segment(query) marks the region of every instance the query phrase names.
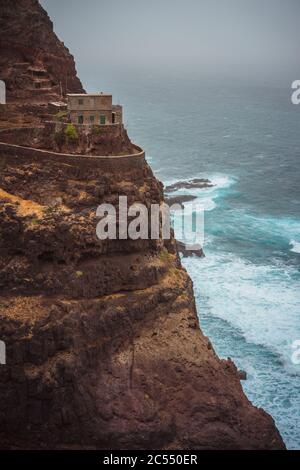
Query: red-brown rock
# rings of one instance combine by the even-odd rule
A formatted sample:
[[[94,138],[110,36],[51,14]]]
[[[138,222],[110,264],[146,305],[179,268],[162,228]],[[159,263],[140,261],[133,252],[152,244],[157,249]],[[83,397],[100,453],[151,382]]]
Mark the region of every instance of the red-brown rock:
[[[120,169],[117,165],[110,170],[96,166],[92,157],[84,163],[65,157],[54,160],[31,158],[28,151],[24,157],[17,149],[12,153],[0,152],[0,338],[7,345],[7,365],[0,365],[0,449],[65,449],[69,448],[120,449],[284,449],[284,444],[272,419],[268,414],[252,405],[243,392],[238,371],[232,361],[220,360],[199,327],[191,280],[181,265],[175,241],[122,240],[100,241],[95,234],[97,205],[102,202],[116,203],[119,195],[127,195],[129,204],[137,201],[148,205],[163,201],[162,186],[156,179],[147,163]],[[2,122],[31,122],[37,119],[34,106],[25,102],[31,97],[29,78],[26,73],[19,82],[12,72],[16,60],[45,68],[50,79],[60,81],[68,73],[68,91],[82,91],[75,72],[74,61],[53,33],[51,21],[36,0],[1,1],[0,39],[7,49],[0,63],[8,83],[10,99],[23,101],[23,107],[2,108]],[[11,33],[4,35],[3,26],[10,29]]]

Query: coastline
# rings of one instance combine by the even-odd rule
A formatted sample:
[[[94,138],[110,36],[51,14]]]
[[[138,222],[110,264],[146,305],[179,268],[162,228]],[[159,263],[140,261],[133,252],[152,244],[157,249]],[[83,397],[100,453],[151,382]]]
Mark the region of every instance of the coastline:
[[[6,345],[9,359],[0,377],[2,394],[0,413],[3,418],[3,428],[0,432],[2,449],[117,449],[208,449],[212,450],[252,449],[258,450],[285,449],[285,444],[271,416],[251,403],[243,392],[240,373],[231,359],[221,359],[216,353],[210,340],[202,332],[197,314],[193,284],[179,257],[175,239],[99,240],[95,232],[96,221],[95,208],[103,201],[116,205],[120,193],[147,206],[163,202],[163,187],[143,157],[135,167],[113,165],[103,168],[98,157],[39,158],[34,150],[26,148],[26,158],[21,157],[25,148],[13,147],[13,157],[1,162],[0,183],[2,191],[0,255],[1,259],[1,288],[4,293],[0,299],[2,338]],[[33,49],[35,34],[39,37],[41,24],[44,32],[35,72],[50,77],[51,88],[35,89],[34,97],[47,105],[50,96],[59,96],[58,83],[68,66],[70,78],[66,92],[82,92],[82,85],[76,74],[74,58],[53,33],[53,23],[36,0],[23,0],[5,11],[15,30],[14,64],[19,62],[25,69],[24,83],[30,84],[27,89],[13,89],[10,99],[25,100],[33,94],[31,89],[32,67],[21,61],[24,53],[24,42],[29,41],[27,51]],[[39,106],[27,113],[16,101],[13,120],[44,119]],[[207,200],[210,214],[217,210],[219,194],[210,194]],[[18,40],[19,20],[26,11],[26,33]],[[202,181],[199,186],[213,193],[218,188]],[[156,152],[161,157],[171,147],[162,145]],[[198,180],[188,190],[199,191]],[[229,189],[228,181],[223,182],[222,191]],[[9,68],[5,71],[10,78],[13,71]],[[37,61],[37,54],[29,58]]]

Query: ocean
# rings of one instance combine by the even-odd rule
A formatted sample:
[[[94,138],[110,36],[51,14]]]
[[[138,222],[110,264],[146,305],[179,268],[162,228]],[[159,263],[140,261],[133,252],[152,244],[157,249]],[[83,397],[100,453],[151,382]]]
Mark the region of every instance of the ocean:
[[[207,78],[192,78],[171,74],[159,77],[154,73],[140,72],[132,77],[128,74],[107,74],[93,83],[86,80],[87,88],[113,92],[116,101],[124,106],[125,122],[130,138],[146,150],[148,160],[156,176],[166,185],[199,177],[209,178],[215,185],[210,189],[178,190],[175,194],[194,194],[205,208],[205,258],[190,257],[182,260],[193,281],[201,328],[211,340],[219,356],[232,358],[239,368],[247,372],[247,380],[242,382],[246,394],[255,405],[263,408],[272,415],[289,449],[300,449],[300,365],[293,361],[293,343],[300,339],[300,132],[300,106],[292,105],[290,83],[283,87],[226,80],[212,81]]]

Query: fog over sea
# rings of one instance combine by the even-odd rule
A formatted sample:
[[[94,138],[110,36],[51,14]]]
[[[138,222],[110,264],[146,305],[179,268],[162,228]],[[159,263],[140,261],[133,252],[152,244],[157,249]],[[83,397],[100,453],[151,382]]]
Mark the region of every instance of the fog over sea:
[[[157,177],[166,185],[179,181],[202,177],[209,178],[216,186],[206,189],[178,190],[175,194],[194,194],[205,206],[205,258],[184,258],[183,263],[193,280],[202,331],[210,337],[217,352],[222,357],[231,357],[239,368],[247,372],[248,379],[241,384],[252,403],[271,413],[289,449],[300,449],[300,366],[292,363],[292,343],[300,338],[300,131],[300,106],[292,105],[290,83],[283,87],[226,80],[213,82],[207,79],[170,76],[159,77],[143,73],[133,76],[101,77],[101,81],[85,82],[89,90],[99,89],[113,92],[115,100],[124,106],[125,122],[130,138],[146,150],[148,160]]]

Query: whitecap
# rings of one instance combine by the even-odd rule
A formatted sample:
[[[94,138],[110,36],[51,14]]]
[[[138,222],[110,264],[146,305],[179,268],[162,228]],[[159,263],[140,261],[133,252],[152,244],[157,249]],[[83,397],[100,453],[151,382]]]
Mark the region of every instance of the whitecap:
[[[294,241],[296,240],[291,240],[289,245],[293,247],[289,250],[292,252],[300,254],[300,242]]]
[[[282,361],[289,373],[300,374],[300,366],[296,366],[292,363],[291,343],[296,339],[300,339],[300,320],[299,316],[300,300],[300,281],[296,278],[297,269],[290,267],[282,266],[260,265],[249,262],[232,254],[212,252],[208,250],[199,267],[199,260],[185,259],[184,264],[193,280],[200,313],[203,308],[203,297],[209,297],[209,310],[212,315],[226,321],[239,330],[246,340],[254,344],[263,346],[280,356]]]
[[[213,174],[215,175],[207,176],[207,177],[212,183],[215,187],[215,189],[226,189],[232,186],[236,182],[236,178],[235,178],[232,176],[221,174]]]

